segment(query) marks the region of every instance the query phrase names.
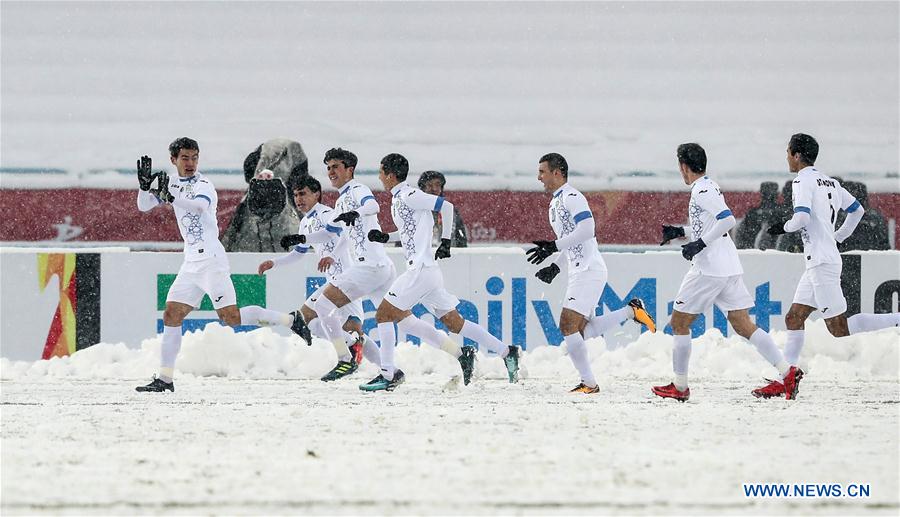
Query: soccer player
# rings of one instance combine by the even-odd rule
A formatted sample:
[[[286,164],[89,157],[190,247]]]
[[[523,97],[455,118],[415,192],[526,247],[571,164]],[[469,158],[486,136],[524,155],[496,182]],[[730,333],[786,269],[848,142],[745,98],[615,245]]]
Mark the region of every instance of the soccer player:
[[[804,322],[818,308],[830,333],[836,337],[900,326],[900,313],[876,314],[857,314],[847,319],[845,312],[847,307],[840,283],[842,261],[836,245],[851,235],[865,212],[858,201],[836,180],[824,174],[814,166],[820,147],[812,136],[800,133],[792,135],[787,148],[787,161],[790,172],[798,174],[792,183],[793,215],[788,220],[774,224],[767,231],[773,235],[799,231],[802,238],[806,269],[798,284],[791,307],[785,317],[788,337],[784,355],[789,362],[797,363],[804,341]],[[774,394],[790,388],[775,381],[765,388],[767,394]],[[841,227],[835,232],[834,225],[839,208],[845,210],[848,214]]]
[[[348,350],[348,335],[342,327],[346,314],[338,309],[367,297],[378,304],[396,276],[395,268],[385,251],[382,243],[372,242],[367,239],[368,232],[380,229],[377,217],[379,206],[370,189],[353,178],[358,159],[354,153],[340,148],[333,148],[326,153],[324,159],[331,184],[340,191],[333,211],[340,214],[324,223],[324,228],[292,236],[283,243],[288,246],[309,243],[325,243],[336,235],[346,239],[352,255],[350,263],[342,267],[342,271],[334,275],[310,300],[312,308],[321,323],[321,329],[337,350]]]
[[[376,317],[381,344],[381,374],[359,388],[365,391],[393,390],[405,380],[404,373],[394,364],[394,351],[397,340],[394,323],[400,332],[413,334],[421,337],[426,343],[441,349],[458,359],[462,369],[464,384],[468,385],[474,368],[475,352],[473,347],[461,346],[446,334],[414,316],[410,309],[420,302],[443,322],[451,332],[476,341],[503,358],[507,368],[510,382],[516,382],[518,373],[518,348],[505,345],[479,325],[463,319],[456,308],[460,301],[445,289],[442,274],[435,260],[450,257],[452,224],[443,225],[440,245],[432,255],[433,212],[441,213],[443,221],[453,221],[454,206],[441,197],[426,193],[406,183],[409,167],[407,159],[401,155],[393,153],[382,158],[379,176],[384,188],[392,193],[391,213],[397,230],[393,237],[401,242],[406,259],[407,269],[391,286],[377,310]],[[372,228],[367,236],[371,241],[386,243],[393,236]]]
[[[683,181],[692,188],[688,211],[692,241],[682,246],[682,256],[693,263],[683,280],[674,302],[671,321],[674,336],[673,365],[675,379],[672,384],[652,387],[652,393],[664,398],[672,398],[683,402],[689,399],[688,370],[691,348],[690,326],[697,316],[714,304],[727,313],[727,317],[736,333],[749,340],[763,357],[777,368],[781,382],[788,386],[787,399],[794,399],[803,372],[786,360],[770,335],[751,322],[748,310],[755,304],[742,279],[743,271],[735,244],[727,232],[736,225],[736,220],[726,204],[718,184],[706,175],[707,157],[704,149],[697,143],[686,143],[677,147],[677,157]],[[685,228],[663,225],[663,245],[675,238],[685,238]],[[755,389],[752,393],[758,397],[766,395]]]
[[[282,247],[293,250],[289,253],[263,262],[258,267],[259,275],[276,267],[281,267],[299,261],[311,251],[308,240],[305,244],[294,244],[300,235],[310,235],[325,228],[334,218],[333,209],[321,203],[322,191],[320,182],[307,174],[296,182],[293,192],[295,203],[306,214],[300,223],[298,234],[284,236],[281,240]],[[348,349],[336,349],[338,356],[338,364],[322,377],[322,381],[333,381],[353,373],[358,369],[363,353],[370,360],[378,364],[379,353],[377,345],[363,333],[361,324],[363,313],[361,302],[356,300],[338,309],[340,319],[344,322],[345,342],[355,343]],[[322,242],[312,246],[318,259],[318,270],[326,274],[327,280],[331,280],[353,264],[347,239],[326,231]],[[325,334],[313,305],[325,289],[324,284],[308,297],[298,313],[280,314],[276,322],[260,321],[259,324],[281,324],[289,320],[293,330],[305,338],[311,334],[303,334],[303,321],[316,336],[326,338]]]
[[[630,317],[655,332],[655,324],[640,299],[633,299],[623,308],[599,317],[593,316],[608,277],[607,267],[599,251],[595,233],[594,220],[585,196],[568,183],[568,164],[564,157],[556,153],[549,153],[539,159],[538,180],[543,184],[545,191],[552,194],[549,210],[550,223],[558,240],[534,241],[535,246],[527,251],[529,263],[539,264],[558,251],[562,251],[556,262],[538,271],[536,277],[549,284],[561,270],[557,263],[564,254],[568,260],[568,285],[559,322],[559,326],[568,348],[568,354],[580,375],[582,381],[569,392],[589,394],[598,393],[599,389],[590,365],[584,339],[594,337],[623,322]]]
[[[250,319],[244,316],[245,312],[261,314],[265,317],[274,318],[273,312],[259,307],[246,307],[238,311],[235,291],[230,275],[230,269],[225,250],[218,238],[217,209],[217,195],[213,184],[198,171],[199,147],[195,140],[182,136],[169,145],[170,161],[177,168],[178,178],[170,178],[164,173],[151,173],[152,160],[145,155],[136,163],[139,186],[137,201],[138,210],[146,212],[162,204],[171,204],[184,242],[184,261],[168,292],[163,318],[164,326],[161,347],[161,367],[151,383],[135,388],[140,392],[155,392],[174,391],[173,375],[176,358],[181,346],[183,320],[194,308],[198,307],[204,295],[208,295],[220,319],[230,326],[236,326]],[[151,189],[153,181],[157,180],[157,189]]]

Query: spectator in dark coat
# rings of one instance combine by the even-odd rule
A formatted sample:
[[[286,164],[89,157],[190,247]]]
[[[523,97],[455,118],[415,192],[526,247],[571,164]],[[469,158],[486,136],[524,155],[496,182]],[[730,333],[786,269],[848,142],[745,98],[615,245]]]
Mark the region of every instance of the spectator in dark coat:
[[[760,186],[760,193],[761,197],[759,206],[750,209],[737,228],[735,240],[737,248],[742,249],[752,249],[757,248],[760,234],[768,235],[763,231],[768,227],[768,222],[775,212],[777,208],[778,185],[774,182],[763,182]]]
[[[881,213],[868,205],[867,187],[861,182],[848,181],[843,183],[844,188],[857,199],[865,211],[862,219],[852,234],[837,246],[840,252],[855,250],[890,250],[887,222]],[[836,222],[836,227],[840,227],[846,217],[846,212],[840,210]]]
[[[292,188],[299,177],[308,175],[308,161],[300,143],[287,139],[272,139],[262,144],[245,158],[244,167],[245,180],[248,184],[248,192],[236,209],[231,221],[222,238],[222,242],[228,252],[281,252],[280,241],[282,236],[295,233],[299,226],[300,216],[293,199]],[[280,185],[271,182],[278,181]]]

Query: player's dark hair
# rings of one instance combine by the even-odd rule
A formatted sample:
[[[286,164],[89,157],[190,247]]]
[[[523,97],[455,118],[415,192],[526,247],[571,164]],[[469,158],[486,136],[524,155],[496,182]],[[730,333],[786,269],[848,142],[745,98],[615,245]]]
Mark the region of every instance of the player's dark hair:
[[[430,170],[422,173],[418,180],[418,185],[419,189],[424,190],[427,182],[436,179],[440,181],[441,190],[443,191],[446,181],[445,176],[441,173],[437,171]]]
[[[353,153],[345,149],[340,148],[333,148],[326,152],[323,163],[326,163],[332,160],[341,161],[346,168],[355,168],[358,162],[357,156]]]
[[[392,153],[385,156],[381,161],[381,165],[386,173],[394,174],[399,181],[405,181],[407,177],[409,169],[409,164],[407,159],[403,156],[397,153]]]
[[[181,150],[195,150],[199,152],[199,146],[196,140],[186,137],[182,137],[173,141],[169,146],[170,156],[174,158],[178,156]]]
[[[293,190],[296,191],[305,188],[309,190],[314,193],[318,193],[321,200],[321,193],[322,189],[321,184],[318,180],[309,175],[298,177],[298,179],[294,182]]]
[[[687,143],[679,145],[677,149],[677,156],[679,163],[684,164],[695,174],[700,174],[705,173],[707,164],[707,157],[704,149],[698,143]]]
[[[819,150],[819,146],[817,142],[812,136],[801,133],[798,133],[791,136],[788,148],[791,154],[800,154],[802,162],[808,165],[814,165],[818,155]]]
[[[540,158],[539,163],[547,162],[550,170],[559,170],[566,179],[568,176],[568,165],[566,159],[561,155],[557,153],[548,153]]]

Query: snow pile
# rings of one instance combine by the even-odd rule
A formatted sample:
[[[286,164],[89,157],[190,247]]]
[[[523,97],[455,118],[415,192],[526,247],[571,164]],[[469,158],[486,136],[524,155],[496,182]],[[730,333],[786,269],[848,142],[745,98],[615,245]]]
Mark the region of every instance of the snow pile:
[[[180,375],[225,377],[243,379],[317,379],[336,363],[336,355],[328,342],[319,339],[309,348],[294,336],[282,336],[266,328],[247,333],[235,333],[231,328],[212,323],[203,330],[185,334],[177,366]],[[877,379],[897,379],[900,375],[900,330],[891,329],[838,339],[830,336],[821,320],[808,324],[806,343],[800,362],[802,368],[820,380]],[[140,349],[130,349],[124,344],[99,344],[66,357],[43,361],[25,362],[0,359],[0,377],[4,380],[50,378],[104,379],[147,378],[158,366],[160,340],[158,336],[143,341]],[[602,338],[589,341],[592,364],[602,383],[625,377],[664,380],[671,376],[672,336],[646,333],[626,346],[608,351]],[[711,330],[693,342],[691,375],[693,379],[713,378],[742,380],[773,376],[774,371],[745,339],[735,336],[725,337],[717,330]],[[438,375],[450,378],[459,374],[459,367],[452,358],[435,349],[404,343],[398,347],[396,362],[408,376]],[[541,346],[523,353],[522,378],[575,378],[575,372],[564,347]],[[481,354],[475,375],[482,378],[503,379],[507,376],[502,360]],[[376,367],[366,361],[361,368],[360,379],[376,374]],[[775,341],[783,347],[786,333],[774,332]]]

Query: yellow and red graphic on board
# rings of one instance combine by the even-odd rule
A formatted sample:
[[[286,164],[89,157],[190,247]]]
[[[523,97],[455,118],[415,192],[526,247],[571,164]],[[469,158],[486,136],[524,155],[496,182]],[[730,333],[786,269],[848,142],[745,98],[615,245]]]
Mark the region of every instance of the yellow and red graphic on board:
[[[50,327],[41,359],[68,356],[76,351],[76,280],[75,276],[76,266],[76,253],[41,253],[37,256],[38,264],[38,279],[40,291],[43,292],[55,276],[58,280],[57,285],[59,296],[59,302]]]

